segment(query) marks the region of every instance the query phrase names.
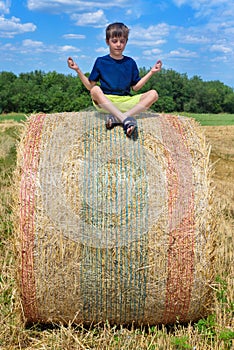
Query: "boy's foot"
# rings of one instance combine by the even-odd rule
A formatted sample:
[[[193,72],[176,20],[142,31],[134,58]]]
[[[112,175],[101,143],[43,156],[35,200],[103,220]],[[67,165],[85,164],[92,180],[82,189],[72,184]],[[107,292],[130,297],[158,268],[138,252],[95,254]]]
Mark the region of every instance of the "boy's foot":
[[[137,130],[137,123],[135,118],[131,117],[128,117],[124,120],[123,125],[124,131],[127,137],[132,137],[137,138],[138,135]]]
[[[122,124],[118,121],[117,121],[113,115],[108,115],[106,119],[106,129],[110,130],[114,128],[116,126],[120,125]]]

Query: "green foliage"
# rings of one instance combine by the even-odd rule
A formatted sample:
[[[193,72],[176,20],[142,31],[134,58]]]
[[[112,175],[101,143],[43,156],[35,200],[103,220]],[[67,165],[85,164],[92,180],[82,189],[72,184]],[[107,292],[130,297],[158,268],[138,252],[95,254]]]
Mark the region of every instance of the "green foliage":
[[[217,299],[221,304],[227,303],[227,294],[226,296],[227,290],[227,282],[219,276],[216,277],[216,282],[219,286],[216,293]]]
[[[192,349],[192,346],[188,344],[188,336],[183,336],[179,337],[174,336],[171,340],[171,344],[174,346],[172,347],[179,350],[184,349]]]
[[[92,106],[92,102],[88,91],[77,76],[67,75],[61,74],[54,71],[46,73],[36,70],[34,72],[26,73],[22,73],[17,76],[10,72],[0,72],[0,113],[20,112],[28,114],[36,112],[43,112],[47,113],[67,111],[78,111]],[[152,107],[152,111],[169,113],[174,111],[178,112],[197,113],[234,113],[234,93],[233,89],[218,81],[210,81],[206,82],[202,81],[200,77],[194,76],[190,80],[186,74],[181,74],[171,69],[169,70],[162,69],[162,71],[153,75],[141,90],[142,93],[151,89],[156,89],[159,94],[159,99]],[[144,67],[140,69],[140,76],[146,75],[147,71]]]
[[[234,316],[234,301],[229,300],[228,297],[228,283],[222,278],[218,275],[216,278],[217,287],[216,291],[216,295],[217,299],[220,303],[221,304],[223,309],[226,313],[230,313],[233,318]]]
[[[176,103],[174,101],[172,96],[164,96],[158,100],[154,105],[152,108],[154,111],[159,112],[164,111],[162,112],[168,113],[172,112],[176,110]]]
[[[218,324],[217,315],[211,314],[206,318],[200,319],[194,326],[203,337],[207,339],[211,342],[218,341],[220,342],[220,349],[228,349],[226,350],[232,349],[232,347],[234,336],[234,331],[229,328],[221,328]],[[216,299],[220,305],[220,309],[226,316],[229,315],[231,316],[230,319],[233,319],[234,313],[234,303],[228,299],[228,293],[229,287],[227,282],[225,279],[218,275],[215,280],[216,284]]]
[[[45,73],[41,71],[36,71],[29,73],[21,73],[18,77],[12,74],[14,73],[2,72],[0,74],[0,113],[8,113],[12,112],[29,114],[36,112],[43,112],[47,113],[77,110],[83,109],[91,105],[91,99],[89,93],[82,84],[79,78],[69,75],[67,76],[53,72]]]
[[[222,330],[219,335],[219,339],[224,342],[224,343],[228,348],[229,349],[233,348],[232,347],[232,345],[234,341],[234,331],[227,329],[223,330]]]
[[[200,319],[195,325],[195,327],[199,332],[200,333],[207,338],[212,339],[213,339],[216,333],[215,329],[216,323],[216,316],[211,314],[205,319]]]
[[[234,111],[234,95],[231,91],[230,93],[226,94],[224,98],[223,105],[223,109],[225,112]]]

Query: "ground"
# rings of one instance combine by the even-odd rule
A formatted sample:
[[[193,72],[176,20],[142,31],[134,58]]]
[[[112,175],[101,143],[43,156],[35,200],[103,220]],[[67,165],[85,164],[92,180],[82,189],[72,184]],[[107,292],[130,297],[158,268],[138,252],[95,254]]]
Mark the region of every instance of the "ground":
[[[207,126],[201,127],[204,129],[207,141],[211,146],[211,155],[210,159],[213,164],[214,170],[213,180],[217,189],[217,194],[220,198],[222,202],[227,204],[229,210],[233,219],[234,213],[234,125],[231,126]]]

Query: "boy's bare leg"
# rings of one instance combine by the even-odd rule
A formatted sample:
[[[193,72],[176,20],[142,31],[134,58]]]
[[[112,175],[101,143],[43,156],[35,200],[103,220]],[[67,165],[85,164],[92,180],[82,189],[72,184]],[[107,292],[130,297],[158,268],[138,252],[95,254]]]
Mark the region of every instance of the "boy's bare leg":
[[[157,101],[158,97],[156,90],[151,90],[147,92],[142,94],[141,98],[139,103],[137,104],[127,112],[123,113],[106,97],[102,91],[99,86],[94,86],[91,90],[91,96],[93,100],[100,107],[106,110],[112,114],[117,120],[123,124],[126,117],[135,115],[149,108],[153,103]],[[132,130],[133,132],[134,127],[130,126],[127,130],[127,134],[131,136]]]
[[[99,107],[104,109],[111,113],[119,122],[123,124],[125,119],[126,119],[126,115],[124,114],[116,107],[114,105],[104,94],[100,88],[101,87],[95,86],[91,89],[91,96],[93,100]],[[127,135],[130,136],[135,128],[134,126],[129,126],[127,129]]]
[[[147,92],[142,94],[140,101],[140,102],[133,107],[128,111],[123,114],[126,116],[133,116],[146,110],[155,102],[158,100],[158,95],[156,91],[157,90],[151,90]]]
[[[101,89],[97,86],[96,86],[91,89],[91,96],[93,100],[99,107],[104,109],[112,114],[119,122],[123,123],[124,119],[126,118],[122,112],[116,107],[114,105],[104,94]]]

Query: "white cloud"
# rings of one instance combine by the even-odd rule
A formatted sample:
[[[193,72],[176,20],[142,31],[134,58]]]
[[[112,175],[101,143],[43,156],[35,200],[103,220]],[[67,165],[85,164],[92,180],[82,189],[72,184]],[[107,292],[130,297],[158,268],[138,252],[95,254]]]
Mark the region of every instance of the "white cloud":
[[[81,50],[80,49],[74,46],[68,45],[61,46],[55,45],[47,45],[41,41],[36,41],[29,39],[25,39],[27,40],[23,40],[21,46],[20,44],[14,45],[10,43],[8,43],[2,46],[0,46],[0,51],[14,52],[18,54],[29,54],[31,55],[39,53],[42,54],[47,53],[58,54],[62,53],[60,54],[71,52],[78,52]]]
[[[76,25],[79,26],[87,26],[102,27],[106,25],[107,24],[107,20],[104,14],[103,10],[99,10],[95,12],[91,12],[80,14],[73,14],[71,17],[72,20],[74,20]]]
[[[232,53],[233,51],[233,49],[224,45],[219,44],[215,44],[211,46],[210,49],[211,52],[221,52],[225,54],[228,53]]]
[[[206,25],[205,30],[209,31],[212,35],[213,36],[215,35],[216,38],[221,37],[226,37],[226,39],[229,34],[230,41],[233,41],[234,25],[234,20],[226,21],[222,21],[219,19],[211,21]]]
[[[128,17],[134,18],[134,20],[139,19],[142,15],[142,10],[138,5],[137,7],[135,2],[134,6],[129,6],[131,7],[127,9],[125,13]],[[129,4],[129,1],[126,1],[126,4]]]
[[[145,58],[143,59],[149,61],[150,59],[151,62],[155,60],[156,61],[157,61],[159,57],[160,58],[162,54],[162,50],[158,49],[154,49],[150,50],[144,50],[142,53],[142,57]]]
[[[73,51],[77,52],[78,50],[76,47],[68,45],[66,45],[58,47],[59,51],[62,52],[73,52]]]
[[[9,14],[10,10],[10,0],[5,0],[7,1],[0,1],[0,14]]]
[[[156,25],[152,25],[146,28],[145,28],[138,26],[133,26],[130,30],[129,45],[132,45],[142,47],[146,47],[148,46],[153,47],[165,44],[167,41],[162,37],[167,37],[169,34],[171,27],[165,23],[160,23]]]
[[[227,0],[173,0],[176,6],[180,7],[184,5],[190,6],[191,8],[195,10],[195,17],[206,17],[210,16],[215,19],[218,20],[221,18],[226,17],[228,16],[233,17],[234,5],[233,1]]]
[[[222,55],[217,55],[219,56],[215,56],[215,57],[210,59],[210,62],[215,63],[221,63],[221,67],[223,63],[229,62],[229,60],[228,56]]]
[[[194,58],[198,57],[198,54],[195,52],[191,51],[181,48],[180,48],[176,50],[171,50],[169,54],[170,57],[183,58]]]
[[[191,44],[205,44],[210,42],[210,39],[207,37],[203,35],[199,36],[200,35],[184,34],[180,34],[182,35],[178,35],[178,41],[182,43]]]
[[[19,46],[18,48],[18,52],[21,54],[32,54],[44,52],[45,49],[44,46],[43,42],[39,41],[35,41],[28,39],[22,41],[22,46]]]
[[[23,23],[25,24],[20,23],[20,19],[15,17],[11,17],[10,19],[6,19],[5,17],[1,16],[0,19],[0,37],[11,38],[15,36],[15,35],[22,34],[27,32],[31,32],[35,31],[37,27],[32,23]]]
[[[85,39],[86,37],[85,35],[77,34],[64,34],[63,37],[65,39],[79,39],[77,40],[81,39]]]
[[[153,40],[154,41],[161,40],[162,37],[168,36],[171,26],[166,23],[160,23],[156,25],[152,25],[147,28],[144,28],[139,26],[135,26],[131,28],[131,32],[133,32],[137,37],[137,39],[142,40],[142,39],[147,41],[150,40],[150,41]]]
[[[180,7],[185,4],[186,4],[187,1],[185,0],[173,0],[173,1],[176,5],[176,6]]]
[[[159,49],[153,49],[151,50],[145,50],[143,51],[143,55],[150,56],[159,54],[163,51]]]
[[[158,46],[166,43],[166,40],[161,40],[163,39],[157,40],[152,39],[150,40],[131,40],[130,38],[129,44],[136,46],[134,47],[138,46],[141,47],[145,47],[150,46],[150,47],[154,46]]]
[[[108,53],[109,52],[109,48],[108,47],[104,48],[106,47],[99,47],[101,48],[97,48],[95,51],[100,54],[104,54],[103,55]]]
[[[10,43],[6,43],[5,45],[0,45],[0,50],[4,52],[14,51],[18,51],[17,50],[16,46],[15,46]]]
[[[199,26],[190,27],[186,28],[184,27],[180,27],[176,28],[176,32],[175,37],[181,45],[196,45],[196,48],[201,52],[209,54],[209,52],[217,52],[230,53],[234,52],[234,45],[233,41],[234,29],[234,21],[224,22],[222,21],[218,22],[212,21],[214,22],[209,21],[208,23],[203,24]]]
[[[34,48],[43,47],[43,42],[39,41],[35,41],[29,39],[23,40],[22,44],[24,46],[22,47],[27,47]]]
[[[133,5],[135,1],[131,0],[126,2],[126,0],[115,0],[115,2],[101,1],[93,1],[71,0],[28,0],[27,3],[28,9],[34,11],[39,11],[46,10],[50,12],[55,12],[59,13],[60,12],[73,13],[79,11],[83,11],[100,8],[105,9],[111,8],[114,6],[123,8],[131,6],[131,2]]]

